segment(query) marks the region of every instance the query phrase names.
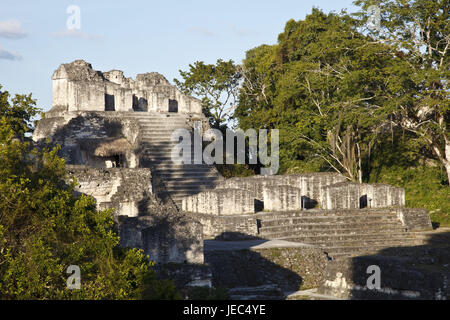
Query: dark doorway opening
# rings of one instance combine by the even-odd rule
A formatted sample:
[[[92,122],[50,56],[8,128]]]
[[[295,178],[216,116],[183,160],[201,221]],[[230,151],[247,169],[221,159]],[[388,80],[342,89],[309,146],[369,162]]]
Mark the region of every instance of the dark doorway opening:
[[[114,95],[106,94],[105,95],[105,111],[115,111],[115,99]]]
[[[367,195],[362,195],[364,196],[360,197],[360,209],[367,208],[368,206],[368,199]]]
[[[133,105],[132,107],[134,112],[147,112],[148,110],[148,103],[147,99],[140,97],[142,98],[139,98],[134,95],[133,96]]]
[[[306,196],[302,196],[301,199],[301,206],[302,210],[312,209],[316,207],[318,204],[318,202],[317,201]]]
[[[119,168],[123,168],[124,166],[124,156],[122,155],[114,155],[113,158],[113,166]]]
[[[169,99],[169,112],[177,113],[178,111],[178,102],[177,100],[173,100]]]

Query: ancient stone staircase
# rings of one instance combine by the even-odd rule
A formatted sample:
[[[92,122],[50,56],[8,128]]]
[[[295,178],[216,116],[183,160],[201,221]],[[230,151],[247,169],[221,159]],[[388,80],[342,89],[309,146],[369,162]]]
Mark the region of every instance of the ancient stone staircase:
[[[172,149],[177,142],[171,142],[171,135],[175,130],[184,128],[190,130],[187,117],[183,114],[171,113],[154,113],[134,112],[126,115],[126,117],[137,120],[140,126],[142,154],[141,159],[141,166],[152,168],[152,174],[160,177],[164,183],[168,194],[180,209],[182,197],[192,195],[214,187],[221,177],[215,167],[204,163],[200,164],[183,164],[179,165],[174,163],[171,158]],[[193,160],[193,143],[191,157]]]
[[[408,232],[396,215],[388,210],[379,210],[365,209],[361,210],[342,210],[330,212],[322,210],[310,210],[295,212],[271,213],[261,213],[257,214],[259,222],[259,237],[266,239],[277,239],[314,245],[323,248],[331,258],[335,258],[374,253],[379,250],[392,247],[411,246],[421,244],[421,240],[413,232]]]

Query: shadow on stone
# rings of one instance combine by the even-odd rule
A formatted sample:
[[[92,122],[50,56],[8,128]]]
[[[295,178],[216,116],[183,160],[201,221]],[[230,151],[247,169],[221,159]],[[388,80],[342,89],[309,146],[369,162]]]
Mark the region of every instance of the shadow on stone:
[[[421,235],[427,244],[409,247],[393,247],[380,250],[377,254],[340,259],[330,262],[325,273],[325,282],[319,290],[322,293],[342,298],[360,300],[376,300],[381,299],[404,300],[445,300],[450,298],[450,285],[448,279],[450,279],[450,232],[426,233]],[[370,266],[380,267],[380,287],[369,290],[368,285],[375,284],[374,271],[367,271]]]
[[[254,201],[255,205],[254,203],[255,208],[255,212],[262,212],[264,209],[264,202],[260,200],[256,199]]]
[[[228,288],[234,299],[284,299],[287,292],[294,292],[300,289],[317,287],[323,280],[323,271],[328,261],[322,250],[315,248],[292,248],[272,248],[268,247],[254,248],[270,240],[258,240],[213,244],[215,243],[205,243],[205,263],[209,264],[212,272],[213,286],[218,287]],[[247,248],[243,248],[245,243],[249,244]]]
[[[311,209],[315,208],[318,204],[318,201],[317,201],[306,196],[302,196],[301,199],[301,207],[304,209]]]

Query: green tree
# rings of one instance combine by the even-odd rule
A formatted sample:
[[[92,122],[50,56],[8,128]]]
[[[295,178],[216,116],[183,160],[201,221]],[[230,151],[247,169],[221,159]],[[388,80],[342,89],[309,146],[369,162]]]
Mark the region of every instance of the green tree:
[[[120,249],[119,239],[114,229],[111,211],[97,211],[94,199],[87,196],[75,197],[74,192],[75,180],[66,185],[67,179],[64,160],[57,156],[58,148],[37,150],[25,135],[32,130],[31,119],[38,111],[31,96],[18,95],[11,100],[8,92],[0,91],[0,179],[0,299],[133,299],[142,297],[145,290],[145,284],[158,284],[148,279],[153,277],[152,264],[142,252],[134,249]],[[71,265],[78,265],[81,269],[81,290],[68,290],[66,286],[67,277],[66,270]]]
[[[371,41],[388,44],[395,49],[396,53],[405,62],[399,69],[399,78],[398,82],[401,87],[396,94],[387,96],[391,105],[395,106],[391,123],[415,134],[417,138],[428,145],[429,149],[445,168],[450,184],[450,139],[448,127],[450,122],[450,106],[448,81],[450,70],[449,60],[450,40],[450,23],[449,14],[450,2],[446,0],[381,0],[377,1],[363,0],[356,0],[355,4],[361,6],[363,10],[357,14],[363,26],[371,16],[367,9],[371,6],[377,6],[381,15],[380,29],[370,30]]]
[[[287,160],[301,160],[315,163],[315,169],[324,170],[329,168],[346,175],[352,180],[362,182],[371,150],[382,132],[391,111],[391,106],[385,104],[386,94],[396,90],[395,69],[400,59],[392,55],[389,46],[371,41],[369,37],[358,32],[358,21],[346,14],[326,14],[317,9],[313,9],[312,13],[300,21],[288,21],[275,46],[262,46],[248,52],[243,64],[244,81],[236,114],[241,126],[259,128],[280,128],[280,155]]]
[[[226,61],[220,59],[214,64],[207,64],[198,61],[189,65],[189,70],[185,71],[179,70],[180,74],[183,79],[182,81],[174,79],[174,81],[181,91],[189,95],[193,94],[201,99],[203,104],[203,111],[205,115],[211,119],[211,125],[215,128],[223,128],[228,120],[230,120],[237,102],[241,75],[239,68],[232,60]]]

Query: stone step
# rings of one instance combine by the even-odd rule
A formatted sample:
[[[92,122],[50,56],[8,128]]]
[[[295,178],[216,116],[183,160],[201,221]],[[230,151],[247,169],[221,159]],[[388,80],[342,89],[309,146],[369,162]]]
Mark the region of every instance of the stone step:
[[[172,163],[177,163],[179,159],[175,156],[173,161],[172,156],[172,154],[171,153],[161,154],[155,154],[147,153],[142,156],[142,159],[144,159],[148,161],[159,162],[164,162],[169,161]],[[183,164],[193,164],[193,154],[191,157],[192,160],[190,161],[183,161]],[[200,164],[204,164],[207,165],[204,162]]]
[[[167,183],[174,184],[183,184],[181,183],[189,184],[206,181],[215,182],[221,181],[220,177],[216,175],[213,175],[209,176],[201,176],[181,177],[167,177],[167,176],[161,179],[167,184]]]
[[[292,230],[277,232],[260,232],[260,236],[269,239],[280,239],[293,238],[299,235],[319,235],[342,234],[349,234],[352,232],[361,232],[361,233],[373,231],[382,232],[384,233],[405,231],[405,228],[399,227],[395,228],[395,226],[389,225],[385,225],[383,226],[377,226],[362,228],[359,226],[345,226],[345,228],[339,229],[334,226],[329,226],[329,228],[322,228],[321,229],[319,225],[316,229],[304,229]]]
[[[282,226],[291,226],[306,223],[319,223],[323,224],[334,223],[343,223],[347,224],[349,223],[370,221],[375,222],[384,222],[395,223],[399,222],[398,218],[393,216],[381,215],[365,215],[361,216],[355,215],[350,215],[346,216],[308,216],[288,218],[272,219],[268,220],[264,219],[260,221],[263,228],[275,227]]]
[[[162,164],[155,165],[155,169],[158,170],[172,170],[177,171],[175,170],[192,171],[208,171],[213,169],[214,167],[210,165],[202,164],[182,164],[164,163],[160,163]]]
[[[408,238],[406,237],[402,239],[394,239],[390,240],[390,239],[385,240],[373,239],[375,240],[369,239],[362,239],[351,241],[336,241],[335,243],[331,243],[327,245],[320,245],[318,246],[332,252],[335,252],[335,250],[343,250],[352,248],[356,248],[365,247],[366,249],[373,250],[370,248],[374,246],[379,247],[383,247],[385,248],[403,246],[414,245],[418,244],[415,238]]]
[[[151,143],[158,142],[162,143],[165,142],[169,142],[173,144],[178,144],[180,140],[172,141],[171,136],[171,132],[167,132],[169,133],[161,134],[142,135],[141,138],[141,142],[147,142]],[[190,144],[193,145],[193,143]]]
[[[170,120],[170,123],[165,120],[149,120],[139,121],[139,125],[142,127],[148,127],[146,128],[155,127],[163,128],[163,129],[177,126],[181,126],[187,128],[187,129],[191,129],[193,128],[189,126],[185,120],[181,120],[176,119],[178,120]]]
[[[167,124],[168,126],[181,125],[190,128],[185,119],[179,118],[138,118],[137,121],[140,126],[148,126],[146,127],[155,126],[162,126]]]
[[[393,226],[387,226],[379,230],[371,228],[360,229],[356,228],[341,228],[327,229],[305,230],[291,230],[276,232],[262,232],[260,231],[259,235],[266,238],[273,239],[288,239],[297,238],[303,236],[307,237],[322,236],[332,236],[362,234],[371,234],[375,232],[380,234],[393,233],[400,233],[405,232],[405,228],[402,226],[391,225]]]
[[[171,112],[157,111],[120,111],[122,112],[117,112],[125,116],[139,116],[141,115],[149,117],[153,116],[156,117],[169,117],[167,116],[174,117],[183,117],[187,118],[188,116],[187,114]]]
[[[211,170],[211,171],[198,172],[194,172],[174,171],[170,173],[155,173],[164,180],[170,180],[182,182],[185,179],[198,179],[211,178],[213,177],[218,179],[219,182],[223,179],[220,177],[218,177],[216,172]]]
[[[142,154],[145,156],[163,156],[168,157],[172,155],[172,152],[173,148],[167,148],[162,150],[158,148],[147,148],[142,151]],[[194,151],[192,150],[191,154],[190,152],[191,160],[194,160]],[[190,154],[188,153],[187,153],[188,155]]]
[[[166,187],[167,191],[173,192],[184,191],[198,191],[200,192],[205,190],[209,190],[214,188],[214,183],[206,183],[202,184],[182,185],[167,185],[166,183]]]
[[[161,128],[165,130],[167,129],[176,128],[184,128],[189,130],[193,130],[192,129],[185,121],[181,120],[171,120],[170,123],[166,123],[163,121],[155,121],[152,120],[148,121],[139,121],[139,126],[143,129],[148,129],[150,130],[154,128]]]
[[[368,219],[367,221],[362,220],[350,221],[343,220],[327,223],[322,223],[323,219],[310,219],[304,221],[297,224],[277,224],[276,225],[277,221],[273,221],[274,225],[267,225],[261,220],[261,230],[276,230],[286,228],[294,228],[297,230],[305,230],[328,229],[339,228],[343,227],[360,228],[388,226],[396,225],[401,226],[400,220],[393,221],[395,220],[380,221]],[[300,222],[305,218],[299,218]]]
[[[136,116],[127,116],[129,115],[123,117],[123,118],[137,121],[141,122],[154,121],[176,121],[180,120],[187,121],[187,118],[185,117],[179,117],[173,116],[169,117],[157,116],[148,116],[144,115]]]
[[[180,115],[171,114],[169,115],[148,115],[139,117],[135,117],[133,118],[137,118],[140,120],[153,120],[162,119],[166,121],[169,120],[174,120],[181,119],[185,121],[188,121],[188,117]]]
[[[167,137],[141,137],[141,142],[143,143],[152,145],[157,144],[169,143],[173,145],[177,145],[180,143],[171,141],[170,135],[165,136]],[[194,143],[190,144],[193,145],[193,144]]]
[[[330,244],[332,245],[336,243],[348,241],[355,241],[362,240],[360,241],[371,240],[406,240],[404,239],[412,240],[416,239],[414,236],[406,232],[398,232],[393,229],[393,232],[385,233],[372,233],[374,232],[366,233],[346,234],[334,235],[336,234],[326,235],[298,235],[294,237],[288,237],[276,240],[282,240],[287,241],[307,243],[308,244],[321,245],[325,244],[329,246]]]
[[[175,131],[173,130],[169,130],[165,131],[151,132],[145,134],[141,134],[141,140],[151,140],[154,138],[163,138],[168,141],[171,141],[172,139],[172,133]],[[179,141],[178,139],[177,141]]]
[[[144,159],[148,162],[153,162],[157,164],[163,164],[168,162],[168,163],[172,164],[176,164],[178,163],[178,159],[175,157],[173,161],[171,154],[165,156],[163,155],[146,155],[141,158]],[[186,162],[182,162],[182,164],[189,165],[193,164],[193,161],[189,162],[190,161],[184,161]],[[196,165],[205,165],[207,164],[203,162],[203,163]]]
[[[167,141],[154,142],[146,141],[141,140],[141,144],[143,149],[153,149],[157,150],[158,149],[162,150],[169,149],[171,150],[175,145],[178,145],[178,142],[174,142],[169,140]]]
[[[179,190],[175,192],[173,191],[167,190],[167,193],[174,199],[181,200],[185,197],[186,197],[198,194],[199,193],[203,191],[199,190],[201,191],[191,190],[182,190],[184,191]]]
[[[172,185],[178,187],[180,187],[184,185],[201,185],[204,183],[212,184],[213,183],[217,183],[218,180],[217,177],[211,176],[207,177],[199,177],[196,179],[182,179],[184,180],[176,179],[162,179],[165,184],[168,185]]]
[[[383,215],[397,217],[397,215],[393,213],[389,210],[382,210],[360,209],[334,210],[329,212],[319,209],[309,209],[305,210],[278,212],[261,212],[257,214],[258,218],[262,220],[271,220],[283,218],[297,217],[314,216],[350,216]]]
[[[323,251],[326,251],[330,257],[337,258],[353,256],[366,255],[370,255],[375,254],[385,249],[395,247],[395,248],[408,247],[412,247],[417,245],[417,241],[406,241],[398,242],[394,241],[388,244],[378,245],[372,245],[370,248],[366,246],[346,246],[348,247],[340,246],[332,246],[328,247]]]
[[[172,116],[170,117],[141,117],[136,119],[140,121],[140,122],[159,121],[163,121],[166,123],[171,123],[174,121],[183,121],[186,123],[189,121],[188,118],[184,117],[180,117]]]
[[[156,115],[145,115],[147,116],[142,116],[130,117],[141,121],[156,120],[162,120],[166,121],[171,120],[169,121],[178,120],[188,121],[188,118],[183,116],[169,115],[170,116],[164,115],[160,115],[162,116]]]
[[[416,240],[408,238],[402,239],[393,239],[381,240],[377,239],[371,240],[373,239],[362,239],[351,241],[338,241],[334,243],[322,244],[314,244],[323,249],[328,251],[335,252],[334,249],[330,250],[331,247],[334,248],[340,247],[341,252],[355,252],[351,249],[354,248],[364,247],[368,250],[372,250],[372,247],[381,247],[386,248],[402,246],[412,246],[416,245]],[[350,249],[350,250],[346,251],[344,249]]]
[[[205,177],[209,177],[216,176],[217,174],[214,170],[210,169],[211,170],[202,170],[204,169],[196,170],[192,169],[188,171],[180,170],[182,169],[176,170],[168,170],[164,171],[156,170],[154,167],[153,170],[155,174],[163,179],[168,180],[172,178],[192,178],[196,179]]]
[[[178,188],[174,188],[173,186],[169,186],[166,188],[167,192],[180,198],[181,198],[186,194],[188,195],[197,194],[205,190],[211,190],[212,188],[211,186],[205,185],[204,186],[200,185],[194,185],[190,186],[186,186]]]
[[[363,227],[362,228],[360,224],[356,226],[353,224],[342,224],[338,225],[334,224],[324,225],[307,223],[309,224],[305,224],[293,226],[279,226],[266,228],[260,226],[259,231],[261,235],[270,235],[290,233],[315,234],[334,234],[338,235],[345,234],[353,234],[358,232],[362,232],[376,230],[389,230],[404,231],[407,229],[400,224],[394,223],[383,223],[385,224],[373,223],[371,224],[363,223],[368,226]]]
[[[189,131],[191,131],[191,129],[182,124],[177,124],[170,126],[166,126],[162,127],[154,125],[146,125],[140,124],[140,132],[141,136],[151,136],[151,135],[163,132],[167,133],[171,133],[178,129],[185,129]]]

